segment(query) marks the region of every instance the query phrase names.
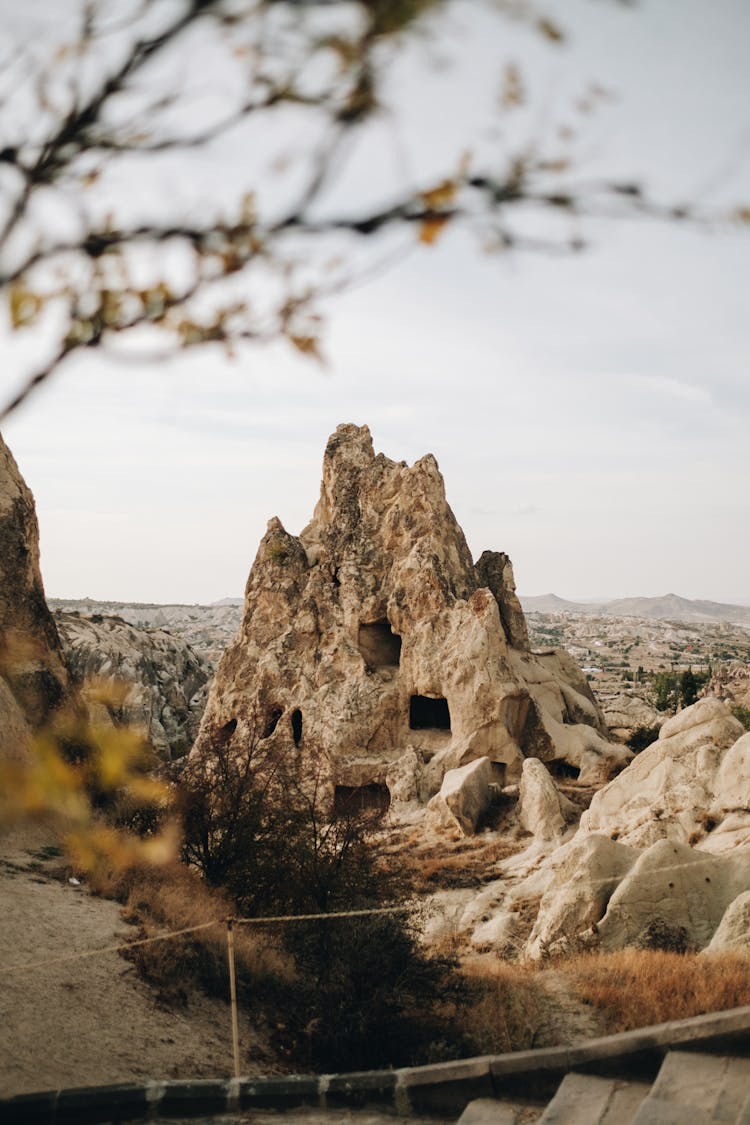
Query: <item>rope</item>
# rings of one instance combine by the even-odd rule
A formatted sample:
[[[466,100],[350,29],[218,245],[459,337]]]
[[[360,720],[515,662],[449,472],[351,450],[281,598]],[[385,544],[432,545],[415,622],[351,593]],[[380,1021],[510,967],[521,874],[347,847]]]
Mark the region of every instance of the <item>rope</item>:
[[[410,910],[413,906],[403,905],[338,912],[292,915],[265,916],[250,918],[223,918],[142,939],[92,950],[82,951],[18,965],[0,966],[0,976],[4,976],[111,953],[118,953],[157,942],[170,940],[231,922],[237,925],[259,925],[324,920],[393,914]],[[707,855],[690,861],[669,865],[648,871],[654,877],[685,869],[690,869],[717,862],[721,856]],[[589,887],[604,886],[618,881],[617,875],[588,879],[584,876],[579,882]],[[632,867],[618,880],[622,882],[632,871]]]
[[[62,955],[51,958],[9,966],[0,966],[0,975],[9,975],[112,953],[118,953],[157,942],[170,940],[231,922],[237,925],[251,925],[267,923],[284,923],[298,921],[327,920],[375,915],[392,914],[409,910],[409,905],[390,907],[366,909],[354,911],[246,918],[228,918],[216,919],[202,924],[120,944]]]

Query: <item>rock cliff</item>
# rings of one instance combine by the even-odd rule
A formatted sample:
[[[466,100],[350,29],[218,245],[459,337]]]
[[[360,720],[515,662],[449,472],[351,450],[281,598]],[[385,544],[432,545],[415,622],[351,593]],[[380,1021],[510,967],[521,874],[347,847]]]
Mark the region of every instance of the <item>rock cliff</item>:
[[[209,754],[215,739],[230,740],[239,752],[254,737],[273,739],[281,754],[325,755],[334,787],[361,790],[362,800],[416,808],[438,793],[445,773],[486,757],[497,785],[520,779],[524,759],[531,755],[584,780],[605,780],[631,759],[630,751],[609,741],[603,719],[580,668],[561,650],[532,653],[508,555],[486,550],[475,567],[463,534],[447,502],[443,480],[434,457],[427,455],[411,466],[375,454],[368,428],[343,424],[329,440],[325,453],[320,497],[311,521],[298,537],[288,533],[277,518],[270,521],[249,576],[241,631],[220,662],[194,752]]]
[[[39,564],[39,536],[33,497],[24,481],[8,448],[0,436],[0,731],[0,752],[17,753],[28,729],[36,729],[50,720],[57,711],[72,702],[73,696],[55,623],[46,603]]]
[[[88,618],[73,614],[56,613],[55,619],[61,638],[68,669],[93,717],[109,719],[118,725],[125,724],[141,729],[161,758],[167,760],[181,756],[190,749],[197,732],[206,697],[210,669],[185,641],[164,630],[138,628],[118,618],[98,615]],[[117,686],[116,698],[105,710],[98,689],[103,680]]]

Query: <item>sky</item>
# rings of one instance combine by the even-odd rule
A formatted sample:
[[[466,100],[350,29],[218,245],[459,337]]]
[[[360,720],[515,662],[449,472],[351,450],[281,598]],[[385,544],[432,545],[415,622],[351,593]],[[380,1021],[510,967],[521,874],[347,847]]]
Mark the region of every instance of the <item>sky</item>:
[[[485,254],[468,231],[449,229],[434,246],[422,247],[326,306],[325,368],[307,361],[283,344],[243,351],[233,360],[217,349],[195,352],[167,365],[119,366],[95,354],[71,363],[6,423],[3,433],[37,499],[45,587],[49,596],[168,602],[207,602],[241,593],[267,519],[275,515],[295,534],[308,522],[318,495],[324,442],[339,422],[368,423],[377,451],[410,463],[429,451],[439,460],[450,502],[476,558],[485,547],[510,553],[520,594],[554,593],[575,599],[676,593],[750,605],[750,284],[750,229],[719,222],[696,227],[631,218],[593,220],[582,228],[589,245],[582,255]],[[460,7],[434,44],[397,62],[392,88],[404,117],[385,123],[335,186],[343,203],[359,202],[407,165],[427,177],[468,148],[480,155],[516,136],[538,135],[567,114],[570,100],[593,78],[619,94],[582,122],[584,173],[643,180],[662,199],[696,201],[715,212],[750,200],[750,103],[747,72],[750,7],[744,0],[645,0],[633,9],[602,0],[570,0],[547,6],[570,30],[570,41],[558,51],[471,3]],[[531,92],[530,105],[498,132],[476,108],[493,95],[505,61],[518,60]],[[221,191],[246,158],[235,146],[217,149],[196,174],[205,191]],[[50,0],[29,0],[22,17],[0,0],[0,22],[22,37],[48,25]],[[35,342],[5,332],[0,389],[11,388]],[[424,59],[445,49],[452,65],[439,69]]]

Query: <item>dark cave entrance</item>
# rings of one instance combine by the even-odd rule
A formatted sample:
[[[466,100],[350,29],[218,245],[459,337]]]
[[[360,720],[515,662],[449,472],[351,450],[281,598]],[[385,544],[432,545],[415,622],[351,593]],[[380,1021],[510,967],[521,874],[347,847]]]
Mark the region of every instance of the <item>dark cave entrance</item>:
[[[292,712],[290,720],[291,724],[292,734],[295,746],[299,747],[302,737],[302,714],[301,710],[297,708]]]
[[[370,783],[362,786],[352,786],[336,785],[334,792],[333,815],[342,818],[353,816],[366,812],[373,812],[383,814],[387,811],[390,805],[390,792],[385,784]]]
[[[385,667],[396,667],[400,664],[401,642],[401,637],[392,631],[390,624],[386,619],[378,622],[360,624],[358,634],[358,646],[360,653],[368,666],[373,669]]]
[[[419,730],[435,729],[449,731],[451,730],[450,714],[447,699],[440,697],[436,698],[418,695],[413,695],[410,700],[409,729]]]

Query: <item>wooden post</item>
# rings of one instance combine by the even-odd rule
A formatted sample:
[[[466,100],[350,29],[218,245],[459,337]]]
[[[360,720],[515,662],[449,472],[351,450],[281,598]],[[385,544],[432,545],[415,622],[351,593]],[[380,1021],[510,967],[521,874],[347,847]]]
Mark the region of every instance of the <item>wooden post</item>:
[[[233,931],[233,920],[227,919],[227,948],[229,972],[232,1028],[234,1072],[234,1078],[240,1078],[239,1036],[235,965]]]

